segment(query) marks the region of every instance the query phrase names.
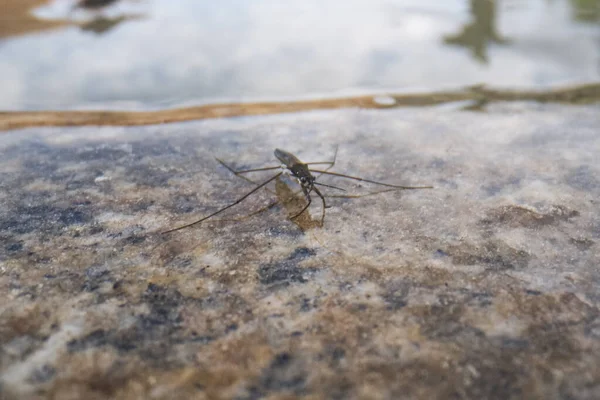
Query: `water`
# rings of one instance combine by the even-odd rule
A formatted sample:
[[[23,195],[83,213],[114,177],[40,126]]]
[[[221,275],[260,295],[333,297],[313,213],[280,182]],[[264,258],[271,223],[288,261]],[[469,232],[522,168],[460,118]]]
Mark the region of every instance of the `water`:
[[[405,0],[300,0],[282,3],[273,1],[123,0],[102,10],[70,12],[73,2],[68,0],[42,1],[8,0],[3,19],[14,28],[0,30],[0,110],[96,109],[150,109],[228,101],[245,102],[316,98],[372,93],[434,91],[483,83],[495,87],[536,88],[577,83],[600,81],[600,1],[570,0],[473,0],[469,1]],[[35,18],[21,16],[30,7]]]

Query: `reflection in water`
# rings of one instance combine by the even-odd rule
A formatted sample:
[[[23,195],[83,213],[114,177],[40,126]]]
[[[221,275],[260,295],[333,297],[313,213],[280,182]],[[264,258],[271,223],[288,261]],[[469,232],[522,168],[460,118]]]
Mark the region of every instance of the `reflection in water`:
[[[88,22],[80,24],[80,28],[84,31],[89,31],[93,32],[97,34],[101,34],[105,33],[109,31],[122,22],[140,18],[135,16],[121,16],[113,18],[108,18],[103,16],[99,16]]]
[[[0,110],[94,109],[133,110],[176,108],[194,105],[223,103],[246,104],[267,101],[343,98],[368,94],[384,94],[467,86],[482,83],[492,86],[531,87],[598,81],[598,38],[600,26],[590,24],[584,27],[572,18],[574,0],[514,0],[507,3],[498,1],[380,0],[293,0],[288,2],[229,0],[212,2],[193,0],[119,0],[101,9],[71,8],[81,0],[0,0],[3,21],[0,25]],[[511,39],[511,46],[485,56],[488,42],[505,43],[498,32]],[[466,56],[448,42],[471,48],[477,57]],[[41,34],[29,34],[53,26],[65,27]],[[479,61],[488,58],[490,63],[483,69]],[[221,115],[216,108],[202,114]],[[245,109],[259,110],[257,105]]]
[[[18,36],[46,30],[53,29],[67,25],[66,21],[56,21],[42,20],[32,15],[30,11],[34,8],[47,4],[48,0],[0,0],[2,16],[0,26],[0,39],[10,37]]]
[[[97,34],[102,34],[108,32],[118,25],[125,21],[140,19],[142,16],[132,15],[127,15],[107,16],[103,14],[103,10],[107,7],[115,4],[120,0],[79,0],[72,7],[71,11],[75,11],[78,9],[82,9],[89,12],[89,15],[94,17],[84,22],[80,22],[78,25],[82,31],[86,31],[93,32]]]
[[[76,8],[97,9],[100,9],[107,6],[117,2],[119,0],[81,0],[73,7]]]
[[[464,26],[462,31],[458,34],[445,36],[444,43],[463,46],[469,48],[477,60],[484,63],[488,63],[487,51],[487,47],[490,42],[502,44],[507,44],[508,40],[501,37],[496,28],[496,0],[470,0],[470,9],[473,20]]]
[[[294,192],[286,182],[280,177],[276,181],[276,185],[275,187],[278,203],[281,203],[288,214],[288,218],[298,214],[303,209],[306,204],[306,198],[300,193],[302,191]],[[303,231],[313,228],[319,227],[321,222],[320,219],[314,219],[311,215],[309,210],[291,220],[295,224]]]
[[[575,20],[576,19],[583,22],[600,22],[600,0],[570,0],[573,8]]]

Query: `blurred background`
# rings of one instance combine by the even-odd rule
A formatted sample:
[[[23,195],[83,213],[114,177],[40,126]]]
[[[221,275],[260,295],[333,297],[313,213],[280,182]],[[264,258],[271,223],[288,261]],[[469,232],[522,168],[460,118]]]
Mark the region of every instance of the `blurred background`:
[[[155,109],[225,102],[244,102],[312,99],[349,96],[359,94],[431,92],[480,84],[503,88],[540,88],[600,81],[600,0],[299,0],[282,2],[273,0],[225,0],[217,1],[187,0],[0,0],[0,110]]]

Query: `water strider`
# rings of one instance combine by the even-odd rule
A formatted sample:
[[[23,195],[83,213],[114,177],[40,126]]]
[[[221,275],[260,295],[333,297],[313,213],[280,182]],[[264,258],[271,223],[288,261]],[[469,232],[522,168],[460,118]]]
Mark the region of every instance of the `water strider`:
[[[337,147],[333,161],[304,163],[291,153],[280,149],[275,149],[274,154],[277,159],[283,164],[279,166],[267,167],[243,170],[236,171],[219,159],[216,160],[236,175],[253,172],[274,170],[279,169],[283,170],[261,183],[257,183],[247,178],[242,177],[247,181],[256,185],[256,187],[232,203],[222,208],[211,214],[191,223],[161,232],[164,234],[190,227],[198,224],[240,203],[245,199],[282,175],[286,173],[294,177],[300,185],[306,199],[307,203],[300,212],[289,219],[295,219],[307,210],[313,200],[310,195],[312,191],[319,196],[323,204],[322,211],[321,224],[323,223],[327,206],[325,198],[316,185],[322,186],[344,191],[344,189],[338,187],[317,182],[313,173],[323,174],[370,183],[399,190],[404,189],[429,189],[433,186],[406,186],[394,185],[353,176],[329,171],[335,164],[337,153]],[[320,164],[328,164],[329,167],[323,170],[309,169],[309,165],[317,165]]]

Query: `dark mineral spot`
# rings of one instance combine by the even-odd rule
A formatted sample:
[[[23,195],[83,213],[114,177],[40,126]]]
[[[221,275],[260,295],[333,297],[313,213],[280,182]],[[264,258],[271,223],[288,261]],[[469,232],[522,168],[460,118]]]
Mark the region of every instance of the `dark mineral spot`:
[[[150,283],[141,298],[142,302],[147,304],[149,311],[137,316],[135,323],[125,329],[99,329],[94,331],[82,338],[75,339],[67,343],[67,347],[70,352],[82,351],[92,347],[111,346],[120,352],[129,352],[134,350],[144,359],[154,362],[163,362],[173,354],[173,345],[189,342],[205,344],[215,339],[209,335],[197,335],[189,337],[182,336],[181,324],[182,320],[181,313],[181,307],[184,303],[196,300],[184,298],[177,290]],[[105,275],[100,271],[92,271],[90,275],[101,277]]]
[[[122,240],[122,243],[126,245],[136,245],[142,243],[146,240],[146,236],[144,236],[132,235]]]
[[[502,182],[496,182],[483,186],[482,188],[488,196],[495,196],[502,192],[505,188],[517,188],[521,183],[521,178],[517,177],[511,177]]]
[[[402,280],[402,281],[393,282],[393,283],[389,285],[385,292],[382,296],[387,305],[387,310],[397,310],[401,309],[407,305],[407,301],[406,298],[409,293],[410,289],[410,282]]]
[[[54,377],[56,373],[56,369],[50,365],[46,364],[34,370],[29,378],[29,381],[34,384],[39,384],[47,382]]]
[[[17,145],[11,146],[7,148],[3,155],[11,156],[16,156],[25,154],[35,156],[30,158],[30,162],[34,164],[39,163],[39,160],[44,158],[52,154],[54,150],[52,147],[43,142],[39,140],[26,140]]]
[[[288,259],[291,260],[302,260],[309,257],[314,256],[316,255],[316,251],[312,249],[303,247],[301,247],[295,249]]]
[[[67,182],[64,188],[68,191],[75,191],[83,189],[83,188],[91,186],[93,182],[80,180],[72,180],[74,181]]]
[[[23,243],[21,242],[17,242],[15,243],[7,244],[5,248],[7,252],[12,253],[18,252],[22,250],[23,248]]]
[[[45,160],[34,159],[28,159],[23,162],[22,165],[26,173],[32,173],[39,176],[47,176],[55,172],[58,169],[59,163],[49,162]]]
[[[315,308],[316,308],[315,300],[304,297],[301,301],[300,310],[302,312],[307,312]]]
[[[492,303],[493,297],[490,293],[484,292],[477,292],[465,289],[461,289],[460,292],[466,296],[466,303],[470,305],[474,305],[480,307],[489,307]]]
[[[170,262],[166,263],[166,266],[172,266],[176,268],[179,268],[184,269],[189,267],[192,266],[193,262],[193,258],[189,255],[176,255]],[[208,267],[204,266],[206,267],[201,268],[198,272],[204,272]]]
[[[152,200],[143,200],[135,203],[131,205],[130,210],[133,212],[140,212],[147,211],[155,202]]]
[[[299,395],[303,390],[306,380],[306,373],[298,359],[288,353],[279,353],[272,361],[269,367],[264,370],[260,378],[260,386],[268,391],[290,391]]]
[[[46,204],[36,204],[38,205],[22,206],[18,207],[10,212],[5,218],[0,218],[0,230],[4,230],[19,234],[29,233],[35,231],[58,231],[64,227],[76,224],[82,224],[92,221],[92,216],[88,210],[89,205],[74,206],[64,208],[57,206]]]
[[[570,241],[570,243],[574,245],[578,250],[585,251],[592,247],[593,246],[595,242],[590,239],[584,238],[572,238],[568,241]]]
[[[85,281],[82,287],[82,290],[91,292],[97,290],[103,283],[108,282],[113,283],[115,279],[111,279],[110,272],[106,267],[100,266],[92,266],[87,269],[85,273]]]
[[[464,398],[475,399],[484,399],[497,400],[529,398],[523,395],[524,387],[527,378],[528,372],[523,366],[521,357],[519,357],[519,350],[515,350],[506,348],[499,354],[489,348],[487,344],[477,350],[473,350],[471,355],[464,360],[464,363],[471,366],[470,371],[477,371],[477,384],[465,385],[461,385],[464,392]],[[468,369],[463,369],[468,375],[472,374]]]
[[[592,192],[600,189],[600,180],[598,177],[599,173],[597,171],[593,171],[588,165],[584,165],[570,171],[566,177],[566,181],[568,185],[574,188],[587,192]]]
[[[344,348],[338,346],[334,346],[331,348],[327,349],[327,353],[329,356],[331,360],[335,365],[339,364],[340,361],[346,357],[346,352]]]
[[[85,212],[76,208],[71,207],[64,210],[59,214],[58,221],[67,226],[75,224],[82,224],[90,221],[92,217]]]
[[[449,255],[446,252],[440,249],[437,249],[434,254],[434,256],[439,258],[443,257],[447,257]]]
[[[481,224],[486,225],[490,225],[495,223],[507,225],[514,227],[521,227],[533,229],[554,224],[561,221],[566,221],[580,214],[575,210],[571,210],[563,206],[558,205],[552,206],[548,212],[544,213],[540,213],[524,207],[511,205],[497,208],[490,211],[485,219],[481,220]]]
[[[211,336],[200,336],[196,334],[191,336],[193,337],[189,338],[185,338],[181,340],[174,341],[174,343],[178,343],[177,344],[186,342],[190,342],[203,344],[207,344],[215,340],[215,337]]]
[[[94,235],[100,233],[102,233],[105,229],[103,226],[99,225],[91,225],[89,229],[89,233],[90,235]]]
[[[447,161],[441,158],[437,157],[436,157],[431,161],[429,163],[429,168],[438,169],[442,168],[448,164]]]
[[[542,294],[542,292],[537,290],[527,289],[525,291],[526,294],[534,296],[538,296]]]
[[[169,207],[172,212],[178,214],[185,214],[193,212],[201,208],[201,204],[198,200],[197,195],[189,195],[175,194],[171,199],[171,203]]]
[[[432,340],[445,341],[454,341],[474,344],[477,340],[485,338],[485,333],[479,329],[461,321],[461,317],[465,310],[465,306],[451,304],[449,305],[434,305],[429,308],[422,317],[421,328],[420,330],[422,334]]]
[[[294,225],[290,224],[280,224],[282,225],[268,228],[268,235],[279,237],[280,236],[285,236],[293,238],[299,237],[303,235],[303,231],[299,229]]]
[[[181,324],[183,320],[181,313],[181,307],[186,304],[197,300],[185,298],[177,290],[150,283],[141,300],[146,303],[150,309],[148,313],[140,315],[133,329],[125,336],[126,342],[141,348],[142,357],[158,361],[170,354],[172,345],[188,341],[205,344],[215,339],[209,335],[199,335],[191,339],[181,336]],[[162,341],[161,346],[151,345],[157,341]]]
[[[147,165],[140,165],[138,164],[127,169],[126,175],[130,181],[141,186],[156,187],[163,187],[167,185],[168,181],[172,176],[170,172]]]
[[[99,329],[92,332],[86,336],[82,338],[78,339],[73,339],[67,343],[67,349],[71,352],[83,351],[89,348],[93,348],[106,345],[108,341],[109,334],[105,331],[101,329]]]
[[[528,348],[529,346],[529,341],[524,339],[519,338],[503,337],[498,337],[500,338],[496,338],[502,348],[509,349],[523,350]]]
[[[174,155],[179,154],[179,151],[167,140],[159,140],[155,141],[138,141],[131,143],[132,153],[137,160],[141,159],[148,156],[153,157],[162,157],[170,155]]]
[[[261,376],[240,395],[236,397],[236,400],[256,400],[265,398],[273,393],[282,392],[286,394],[292,394],[297,396],[305,394],[307,375],[300,360],[288,353],[280,353],[274,357],[271,364],[262,371]]]
[[[584,331],[585,336],[596,340],[600,340],[600,317],[595,317],[597,318],[593,319],[585,324]]]
[[[100,146],[98,147],[75,151],[66,150],[61,153],[68,154],[73,161],[107,161],[112,162],[120,160],[122,158],[129,156],[129,152],[119,148],[112,148],[108,146]]]
[[[184,303],[185,298],[176,290],[150,283],[142,297],[142,301],[146,302],[150,307],[150,313],[141,316],[140,321],[144,328],[152,328],[153,326],[169,324],[177,327],[181,320],[178,308]]]
[[[288,258],[282,261],[269,264],[263,265],[258,269],[259,280],[262,284],[287,283],[294,282],[303,283],[307,282],[307,275],[314,273],[317,269],[312,267],[308,268],[302,268],[298,266],[299,262],[311,256],[313,256],[317,253],[312,249],[304,248],[296,248]]]
[[[459,265],[467,265],[482,264],[491,269],[496,270],[519,269],[526,268],[531,257],[527,252],[513,248],[500,241],[489,241],[477,247],[469,244],[463,244],[456,246],[452,246],[447,249],[448,254],[452,257],[452,263]]]

